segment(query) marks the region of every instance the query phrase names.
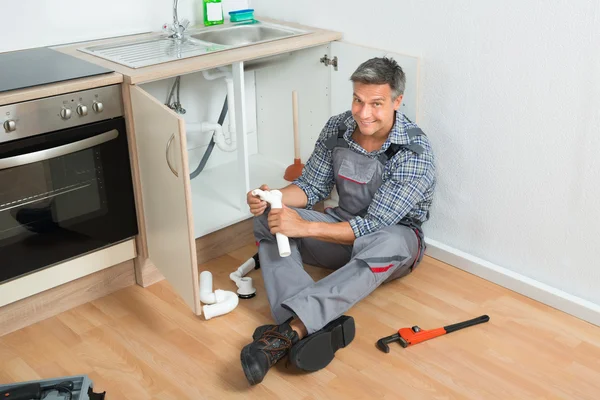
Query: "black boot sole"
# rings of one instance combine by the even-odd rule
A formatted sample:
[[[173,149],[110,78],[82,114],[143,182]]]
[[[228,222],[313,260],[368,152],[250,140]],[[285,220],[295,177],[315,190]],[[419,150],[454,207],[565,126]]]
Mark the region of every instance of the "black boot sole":
[[[349,345],[355,337],[355,329],[354,318],[347,316],[342,316],[330,323],[321,330],[305,338],[292,347],[290,351],[289,358],[290,362],[298,368],[305,371],[316,371],[324,368],[333,360],[336,351]]]
[[[253,358],[250,353],[250,345],[246,345],[242,350],[241,355],[241,365],[247,380],[251,385],[255,385],[263,381],[264,376],[261,372],[261,369]]]

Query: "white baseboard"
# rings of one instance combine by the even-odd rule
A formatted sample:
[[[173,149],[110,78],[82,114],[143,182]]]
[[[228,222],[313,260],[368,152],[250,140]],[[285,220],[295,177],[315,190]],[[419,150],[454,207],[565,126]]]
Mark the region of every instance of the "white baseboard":
[[[39,293],[96,272],[135,258],[136,254],[135,243],[134,239],[128,240],[104,249],[90,253],[68,261],[2,284],[0,286],[0,307]]]
[[[427,249],[426,254],[431,257],[509,289],[564,312],[591,323],[600,326],[600,305],[593,303],[512,271],[466,253],[426,237]]]

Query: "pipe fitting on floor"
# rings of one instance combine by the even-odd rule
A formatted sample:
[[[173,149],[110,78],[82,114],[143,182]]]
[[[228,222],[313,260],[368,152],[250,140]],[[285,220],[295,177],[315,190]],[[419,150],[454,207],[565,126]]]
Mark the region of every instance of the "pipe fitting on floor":
[[[256,296],[256,288],[253,287],[253,280],[249,277],[245,277],[251,270],[259,268],[258,265],[258,253],[245,262],[235,271],[230,274],[230,279],[235,283],[238,288],[237,293],[239,298],[244,299],[248,299]]]
[[[239,303],[238,297],[234,292],[217,289],[213,292],[213,283],[212,274],[208,271],[203,271],[200,275],[200,301],[205,304],[202,308],[206,321],[214,317],[226,314],[232,311],[236,308]]]

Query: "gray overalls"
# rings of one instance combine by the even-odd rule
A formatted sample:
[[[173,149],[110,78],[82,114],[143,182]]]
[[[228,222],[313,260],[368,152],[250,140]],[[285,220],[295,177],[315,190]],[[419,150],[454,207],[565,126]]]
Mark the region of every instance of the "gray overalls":
[[[344,313],[356,303],[368,295],[381,284],[407,275],[421,260],[425,246],[420,225],[404,220],[400,223],[357,238],[352,246],[326,242],[310,238],[290,238],[291,256],[283,258],[279,256],[276,242],[268,227],[266,212],[254,220],[254,233],[259,246],[259,256],[262,274],[272,314],[278,325],[296,314],[305,325],[309,335]],[[405,146],[393,145],[376,160],[350,150],[343,136],[347,128],[341,121],[338,136],[331,136],[326,145],[332,150],[335,181],[339,195],[338,207],[328,209],[323,213],[312,210],[295,209],[304,220],[332,223],[346,221],[358,215],[364,216],[374,195],[381,184],[385,163],[398,151],[404,149],[417,152],[423,151],[420,145],[410,144]],[[303,263],[336,270],[316,283],[304,269]],[[409,138],[424,134],[418,127],[408,130]]]

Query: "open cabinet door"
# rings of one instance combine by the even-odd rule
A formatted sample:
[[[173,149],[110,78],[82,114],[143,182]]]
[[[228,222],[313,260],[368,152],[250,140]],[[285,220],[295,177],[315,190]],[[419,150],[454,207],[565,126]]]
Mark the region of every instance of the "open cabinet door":
[[[149,257],[153,263],[196,315],[201,315],[196,249],[193,228],[193,216],[186,142],[185,121],[138,86],[131,85],[130,89],[135,133],[136,137]]]
[[[388,52],[382,50],[355,45],[337,41],[331,43],[331,50],[330,59],[337,57],[338,63],[337,71],[332,67],[330,67],[331,75],[331,113],[334,115],[341,113],[350,109],[352,102],[352,82],[349,80],[352,74],[361,63],[371,58],[384,56],[393,58],[402,68],[406,76],[406,86],[402,104],[399,110],[403,113],[413,122],[417,122],[418,59],[414,57]]]

